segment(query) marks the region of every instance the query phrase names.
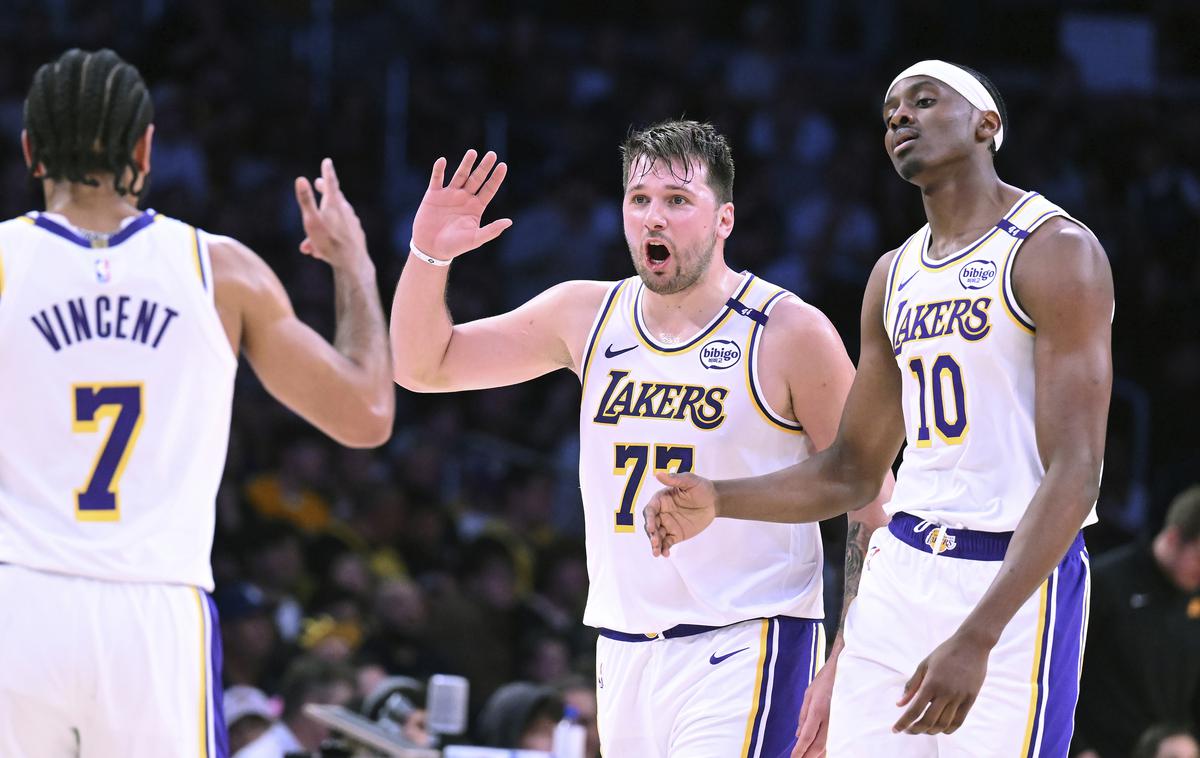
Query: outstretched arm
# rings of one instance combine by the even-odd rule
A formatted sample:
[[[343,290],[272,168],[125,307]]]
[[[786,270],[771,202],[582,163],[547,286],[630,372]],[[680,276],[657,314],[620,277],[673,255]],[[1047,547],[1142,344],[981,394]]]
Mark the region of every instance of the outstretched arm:
[[[549,289],[510,313],[455,326],[444,301],[450,267],[432,264],[412,253],[397,284],[392,310],[390,334],[395,382],[413,391],[442,392],[495,387],[521,382],[563,367],[574,367],[576,359],[571,350],[576,334],[587,330],[586,320],[598,307],[605,285],[593,282],[568,282]],[[496,162],[496,153],[489,152],[476,164],[477,152],[469,150],[447,183],[444,176],[446,161],[440,157],[433,166],[430,183],[413,223],[413,244],[425,255],[447,262],[494,239],[513,223],[508,218],[481,225],[482,216],[506,176],[506,164]]]
[[[855,370],[837,330],[818,309],[793,299],[785,299],[776,306],[764,331],[760,355],[760,374],[765,382],[771,378],[770,371],[781,362],[786,367],[791,413],[804,428],[816,451],[824,450],[834,442],[843,410],[855,376]],[[824,754],[832,687],[843,639],[839,628],[826,662],[816,678],[806,689],[799,717],[797,745],[793,754],[798,758],[817,758]],[[889,471],[874,500],[866,506],[848,513],[846,546],[843,615],[857,593],[867,544],[875,529],[888,522],[882,506],[890,499],[894,481]],[[770,393],[771,388],[764,385],[764,392]]]
[[[1066,220],[1052,220],[1026,243],[1014,266],[1014,287],[1019,301],[1035,321],[1035,422],[1038,448],[1046,473],[1016,529],[996,578],[954,635],[922,662],[906,687],[902,705],[911,703],[894,728],[916,734],[952,732],[962,724],[984,680],[987,658],[1009,621],[1061,560],[1094,505],[1098,495],[1111,383],[1111,320],[1113,313],[1113,284],[1108,260],[1098,241],[1086,230]]]
[[[878,498],[904,437],[900,376],[884,326],[882,313],[886,275],[892,254],[886,255],[877,263],[867,287],[862,310],[862,344],[858,373],[854,376],[835,436],[829,447],[796,465],[759,477],[713,482],[691,474],[659,475],[659,480],[668,487],[651,498],[643,513],[655,555],[669,555],[671,546],[700,532],[717,516],[751,520],[792,523],[817,521],[864,507]]]
[[[325,159],[316,189],[322,194],[319,208],[307,179],[296,179],[296,193],[307,237],[300,245],[301,252],[328,262],[333,270],[337,313],[335,341],[332,345],[296,317],[285,289],[265,262],[245,246],[229,238],[214,238],[209,247],[213,263],[216,304],[235,348],[239,346],[266,389],[278,400],[342,444],[358,448],[380,445],[390,437],[394,416],[394,389],[389,376],[389,355],[381,303],[361,224],[340,189],[332,161]]]

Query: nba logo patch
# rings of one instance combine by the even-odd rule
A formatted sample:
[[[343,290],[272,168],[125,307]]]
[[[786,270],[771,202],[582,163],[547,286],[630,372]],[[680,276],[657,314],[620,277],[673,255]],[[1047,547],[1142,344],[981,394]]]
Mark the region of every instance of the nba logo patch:
[[[956,537],[946,533],[939,546],[938,542],[939,537],[942,533],[942,529],[935,527],[926,535],[925,542],[934,552],[939,554],[954,549],[956,545]]]
[[[112,277],[111,262],[107,257],[94,259],[94,270],[97,282],[103,284],[109,283]]]

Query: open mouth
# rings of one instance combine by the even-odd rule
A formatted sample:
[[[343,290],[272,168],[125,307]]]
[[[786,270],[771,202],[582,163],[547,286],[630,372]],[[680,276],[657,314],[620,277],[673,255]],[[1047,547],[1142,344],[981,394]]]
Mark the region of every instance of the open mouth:
[[[644,243],[644,251],[647,264],[650,269],[655,271],[662,270],[671,257],[671,251],[663,241],[659,240],[649,240]]]

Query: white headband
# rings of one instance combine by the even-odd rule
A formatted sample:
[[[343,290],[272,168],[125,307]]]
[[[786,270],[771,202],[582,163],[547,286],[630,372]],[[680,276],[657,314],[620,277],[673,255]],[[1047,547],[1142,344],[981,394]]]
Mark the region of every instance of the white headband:
[[[885,99],[889,96],[896,83],[903,79],[914,76],[925,76],[936,79],[950,87],[966,99],[972,106],[981,111],[993,111],[1000,117],[1000,112],[993,97],[976,77],[958,66],[936,59],[930,59],[913,64],[902,72],[890,83]],[[995,150],[999,150],[1003,142],[1004,126],[1002,121],[1000,127],[994,137]]]

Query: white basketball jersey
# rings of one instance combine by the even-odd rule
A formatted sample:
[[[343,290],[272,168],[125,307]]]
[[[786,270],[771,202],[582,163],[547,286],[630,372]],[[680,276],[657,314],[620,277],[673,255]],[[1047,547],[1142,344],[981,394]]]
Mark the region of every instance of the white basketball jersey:
[[[660,487],[654,471],[691,471],[718,480],[773,472],[807,458],[814,448],[800,425],[786,420],[767,407],[757,380],[757,348],[772,308],[790,293],[746,273],[733,298],[697,336],[677,345],[655,341],[641,316],[644,286],[636,276],[613,284],[589,334],[582,373],[580,480],[585,511],[590,589],[584,623],[628,633],[653,634],[680,624],[718,626],[754,618],[781,615],[822,618],[822,551],[816,524],[791,525],[719,519],[697,537],[672,549],[670,558],[654,558],[643,525],[642,508]]]
[[[106,240],[90,240],[55,214],[34,214],[0,223],[0,454],[0,561],[36,569],[109,580],[181,583],[212,589],[210,558],[216,495],[226,454],[236,360],[214,306],[211,269],[205,235],[187,224],[147,211]]]
[[[947,526],[1001,532],[1014,530],[1045,475],[1035,435],[1034,323],[1014,297],[1012,267],[1024,239],[1054,216],[1076,220],[1035,192],[1026,192],[991,230],[963,249],[938,261],[929,259],[930,231],[928,224],[912,236],[895,255],[888,274],[884,320],[902,376],[907,445],[888,513],[907,512]],[[1086,523],[1096,521],[1094,510]]]

